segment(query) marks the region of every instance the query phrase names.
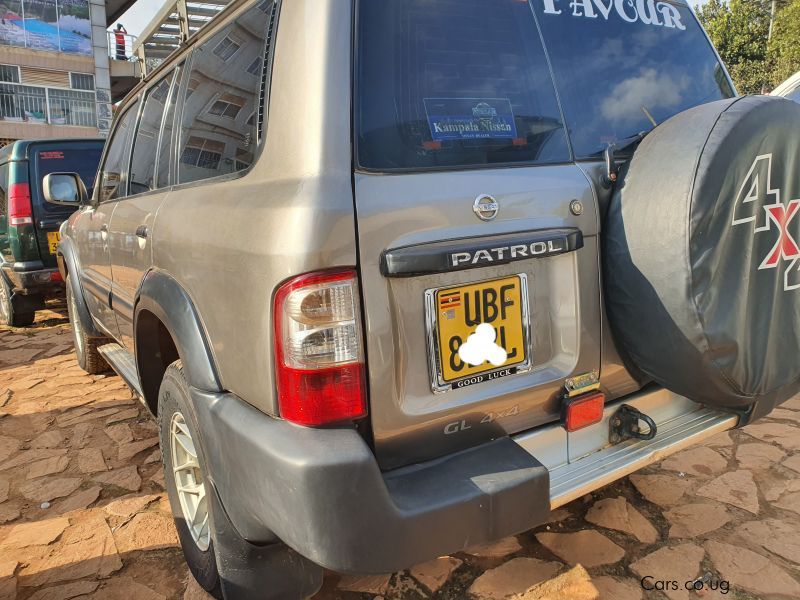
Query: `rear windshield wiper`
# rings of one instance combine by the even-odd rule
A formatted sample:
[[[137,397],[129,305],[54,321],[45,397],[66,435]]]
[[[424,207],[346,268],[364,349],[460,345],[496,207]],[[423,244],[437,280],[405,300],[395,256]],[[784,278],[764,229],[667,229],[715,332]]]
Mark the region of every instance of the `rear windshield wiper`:
[[[606,188],[610,187],[617,181],[618,173],[618,169],[616,165],[615,154],[627,150],[641,142],[648,134],[652,130],[648,130],[629,137],[625,138],[607,146],[603,153],[606,166],[606,172],[603,177],[603,183]]]

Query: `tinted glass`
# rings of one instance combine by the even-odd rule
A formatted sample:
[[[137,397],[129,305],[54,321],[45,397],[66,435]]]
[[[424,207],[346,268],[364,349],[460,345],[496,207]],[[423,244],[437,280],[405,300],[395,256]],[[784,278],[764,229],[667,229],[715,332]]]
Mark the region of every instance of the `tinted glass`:
[[[44,150],[36,152],[36,169],[39,182],[43,179],[45,175],[56,172],[67,172],[78,173],[87,189],[90,193],[94,186],[94,182],[103,148],[99,143],[97,147],[79,149],[66,147],[61,150]]]
[[[796,102],[800,103],[800,86],[793,90],[788,93],[785,97]]]
[[[460,167],[506,163],[539,163],[567,161],[569,154],[554,89],[531,10],[526,3],[515,0],[409,0],[402,2],[361,0],[359,13],[356,122],[359,164],[362,168],[384,170]]]
[[[184,104],[180,136],[178,177],[180,184],[240,171],[250,165],[257,138],[257,124],[248,117],[258,109],[261,86],[261,72],[253,73],[250,68],[254,60],[263,57],[274,2],[270,0],[252,8],[197,48],[192,55],[190,79],[191,85]]]
[[[135,137],[132,153],[130,172],[129,194],[132,195],[156,189],[155,175],[156,157],[159,133],[169,95],[170,87],[174,72],[161,80],[148,90],[143,109]]]
[[[160,139],[157,160],[158,164],[157,177],[157,187],[160,188],[170,185],[170,172],[173,168],[171,159],[172,153],[172,140],[174,125],[174,117],[178,96],[178,91],[183,71],[183,65],[179,66],[164,118],[164,122]]]
[[[99,195],[100,202],[126,196],[124,184],[125,182],[129,143],[132,133],[138,108],[137,100],[120,118],[111,138],[101,176]]]
[[[603,2],[591,0],[532,0],[555,73],[556,82],[576,157],[597,156],[611,143],[631,137],[692,106],[730,97],[733,93],[712,48],[688,6],[653,0],[618,0]]]

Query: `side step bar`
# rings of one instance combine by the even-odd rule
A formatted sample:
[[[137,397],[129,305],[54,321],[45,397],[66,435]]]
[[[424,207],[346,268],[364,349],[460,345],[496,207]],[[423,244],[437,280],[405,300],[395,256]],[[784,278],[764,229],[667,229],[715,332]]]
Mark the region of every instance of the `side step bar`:
[[[141,398],[144,397],[141,389],[136,366],[135,359],[131,353],[119,344],[115,343],[111,343],[98,347],[98,351],[113,369],[131,389],[136,394]]]
[[[554,509],[683,449],[694,445],[715,434],[735,427],[738,421],[737,416],[703,406],[661,388],[650,389],[606,406],[602,422],[574,433],[567,433],[559,424],[515,437],[515,441],[548,468],[550,477],[550,509]],[[657,423],[657,436],[651,440],[630,440],[614,445],[609,444],[609,420],[623,402],[634,407],[651,417]]]

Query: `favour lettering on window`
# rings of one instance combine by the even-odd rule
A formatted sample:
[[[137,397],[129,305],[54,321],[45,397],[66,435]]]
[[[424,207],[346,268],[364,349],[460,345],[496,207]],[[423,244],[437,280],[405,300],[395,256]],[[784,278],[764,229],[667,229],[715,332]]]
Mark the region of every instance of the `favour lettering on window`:
[[[611,18],[619,18],[630,23],[638,22],[649,26],[660,26],[682,30],[687,29],[681,20],[681,15],[677,7],[666,2],[651,0],[541,0],[544,7],[544,14],[555,15],[568,14],[574,17],[581,17],[591,19],[601,18],[607,21]]]
[[[512,106],[509,99],[465,99],[425,98],[424,103],[432,139],[436,141],[506,138],[517,138]]]

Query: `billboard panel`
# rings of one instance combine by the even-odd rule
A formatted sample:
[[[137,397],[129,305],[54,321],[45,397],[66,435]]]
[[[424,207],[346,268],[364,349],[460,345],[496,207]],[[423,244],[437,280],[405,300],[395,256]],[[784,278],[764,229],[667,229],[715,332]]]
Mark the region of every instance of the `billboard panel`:
[[[54,51],[88,55],[92,54],[91,39],[91,25],[88,0],[0,0],[0,44],[20,46],[41,50]]]

